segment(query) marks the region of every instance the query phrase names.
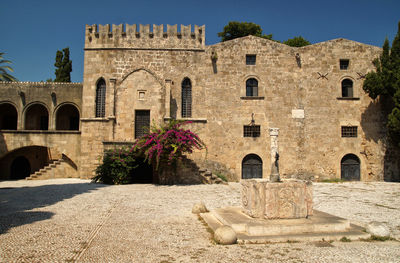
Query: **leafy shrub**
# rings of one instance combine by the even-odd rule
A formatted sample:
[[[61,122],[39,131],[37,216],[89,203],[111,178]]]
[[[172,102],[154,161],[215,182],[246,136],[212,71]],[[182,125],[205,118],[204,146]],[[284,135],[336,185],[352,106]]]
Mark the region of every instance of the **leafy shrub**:
[[[226,182],[228,182],[228,180],[224,174],[217,172],[214,174],[222,180]]]
[[[131,182],[131,171],[138,166],[135,161],[137,155],[135,152],[129,151],[125,149],[117,150],[106,152],[103,158],[103,163],[96,168],[95,172],[96,176],[91,179],[95,182],[101,182],[107,184],[126,184]]]

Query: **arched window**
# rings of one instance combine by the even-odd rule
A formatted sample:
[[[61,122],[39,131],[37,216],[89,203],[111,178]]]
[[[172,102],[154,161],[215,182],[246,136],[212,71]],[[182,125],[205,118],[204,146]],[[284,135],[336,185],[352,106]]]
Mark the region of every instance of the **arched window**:
[[[259,96],[258,95],[258,81],[256,79],[252,78],[251,78],[246,81],[246,96],[255,97]]]
[[[48,124],[49,116],[48,111],[45,106],[44,106],[40,104],[34,104],[28,108],[25,114],[25,129],[30,130],[48,130]]]
[[[344,79],[342,82],[342,97],[352,98],[353,96],[353,81],[349,79]]]
[[[13,105],[9,103],[2,103],[4,104],[0,104],[0,129],[9,130],[16,130],[17,128],[17,121],[18,117],[17,111]]]
[[[192,89],[191,82],[189,78],[185,78],[182,82],[182,117],[184,118],[188,118],[192,117]]]
[[[96,102],[95,116],[98,117],[105,117],[105,112],[106,92],[106,84],[104,79],[102,78],[98,81],[96,89],[96,99],[95,104]]]
[[[79,111],[74,105],[68,104],[60,106],[61,107],[57,110],[56,117],[56,130],[79,130]]]
[[[258,155],[254,154],[250,154],[246,156],[245,156],[242,162],[242,179],[261,178],[262,178],[262,160]]]
[[[351,181],[359,181],[360,179],[360,161],[358,157],[356,155],[352,154],[347,154],[342,158],[341,163],[341,176],[342,180]]]

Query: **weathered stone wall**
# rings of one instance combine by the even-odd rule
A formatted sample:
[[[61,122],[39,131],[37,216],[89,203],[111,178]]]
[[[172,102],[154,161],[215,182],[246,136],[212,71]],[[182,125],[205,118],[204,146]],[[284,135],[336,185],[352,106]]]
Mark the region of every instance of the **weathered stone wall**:
[[[280,165],[282,178],[293,176],[318,179],[331,178],[340,178],[340,161],[347,154],[354,154],[361,160],[361,180],[383,180],[384,174],[394,167],[384,168],[385,147],[383,142],[384,134],[381,129],[384,120],[375,104],[362,90],[363,75],[374,69],[372,62],[381,52],[380,48],[342,39],[333,40],[300,48],[295,48],[252,36],[238,39],[196,49],[190,48],[170,49],[170,45],[160,41],[157,46],[130,47],[131,42],[120,39],[113,42],[93,45],[86,41],[85,60],[83,114],[89,120],[82,123],[82,153],[88,145],[86,139],[92,139],[91,150],[85,152],[85,165],[102,153],[102,141],[133,141],[135,110],[150,110],[152,120],[158,123],[170,117],[181,119],[181,83],[185,77],[190,78],[192,86],[192,117],[187,119],[194,122],[188,126],[198,133],[208,146],[208,159],[213,165],[218,164],[225,169],[226,173],[241,179],[242,159],[249,154],[257,154],[263,161],[263,177],[268,177],[270,172],[270,141],[268,129],[272,127],[280,128],[279,139]],[[101,125],[95,125],[94,115],[96,82],[103,77],[107,84],[106,116]],[[256,126],[261,125],[261,136],[257,138],[243,137],[243,126],[251,123],[253,113]],[[352,99],[342,99],[341,81],[346,78],[353,80],[354,95]],[[258,79],[258,97],[246,97],[246,81],[250,78]],[[341,138],[341,126],[358,126],[357,138]],[[246,54],[256,54],[256,65],[246,65]],[[339,59],[348,59],[350,63],[348,70],[340,70]],[[194,154],[193,157],[201,167],[203,154]],[[141,100],[138,95],[140,90],[146,94]],[[212,54],[217,54],[217,60],[211,60]]]
[[[17,130],[1,130],[0,135],[0,157],[3,167],[9,167],[13,158],[12,152],[27,147],[22,153],[33,163],[32,169],[35,170],[46,162],[36,160],[35,148],[30,146],[42,146],[48,148],[49,156],[50,160],[60,159],[63,153],[74,162],[77,166],[79,165],[81,140],[80,131],[56,131],[56,118],[58,109],[65,105],[71,105],[75,107],[79,113],[81,112],[82,98],[82,85],[79,83],[58,83],[36,82],[0,82],[0,105],[12,105],[17,113]],[[48,111],[48,130],[27,130],[26,127],[30,127],[31,121],[26,115],[26,113],[32,105],[41,105]],[[5,175],[4,179],[8,177],[9,168],[4,168]],[[0,118],[3,118],[2,114],[0,111]]]

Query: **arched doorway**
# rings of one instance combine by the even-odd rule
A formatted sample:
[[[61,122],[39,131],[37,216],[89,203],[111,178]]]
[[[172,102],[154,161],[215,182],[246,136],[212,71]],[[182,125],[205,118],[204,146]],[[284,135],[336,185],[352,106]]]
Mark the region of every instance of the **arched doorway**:
[[[9,103],[2,103],[4,104],[0,104],[0,129],[9,130],[17,130],[17,121],[18,117],[17,111],[13,105]]]
[[[359,181],[360,179],[360,161],[358,157],[356,155],[352,154],[347,154],[342,158],[341,163],[341,179],[347,181]]]
[[[79,130],[79,112],[77,108],[73,105],[69,104],[65,104],[65,105],[60,106],[56,114],[56,130]]]
[[[49,115],[47,109],[43,105],[39,104],[34,104],[27,109],[25,116],[25,129],[28,130],[48,130],[48,125]]]
[[[242,179],[262,178],[262,160],[258,155],[254,154],[250,154],[246,156],[245,156],[242,162]]]
[[[30,176],[31,172],[31,166],[28,160],[28,159],[23,156],[19,156],[13,160],[11,164],[10,171],[10,179],[14,180],[17,179],[23,179]]]

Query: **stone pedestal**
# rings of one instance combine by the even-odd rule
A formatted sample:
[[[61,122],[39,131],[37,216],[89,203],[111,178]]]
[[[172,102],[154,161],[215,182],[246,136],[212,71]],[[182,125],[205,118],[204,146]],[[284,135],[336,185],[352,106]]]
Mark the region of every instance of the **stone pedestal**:
[[[241,180],[242,188],[242,204],[243,212],[248,215],[255,218],[275,219],[305,218],[311,215],[313,210],[312,205],[313,194],[312,189],[312,184],[313,183],[299,180],[286,180],[282,182],[272,182],[262,179]]]

